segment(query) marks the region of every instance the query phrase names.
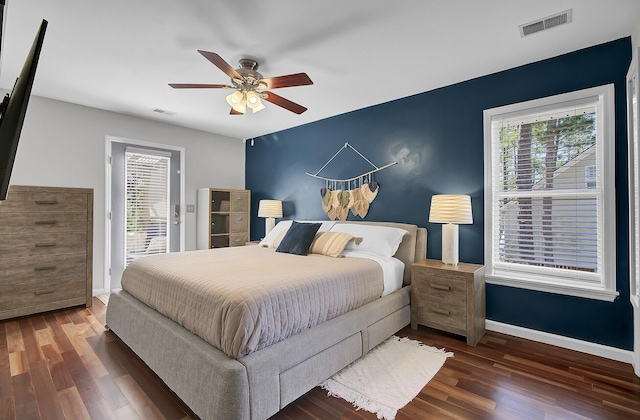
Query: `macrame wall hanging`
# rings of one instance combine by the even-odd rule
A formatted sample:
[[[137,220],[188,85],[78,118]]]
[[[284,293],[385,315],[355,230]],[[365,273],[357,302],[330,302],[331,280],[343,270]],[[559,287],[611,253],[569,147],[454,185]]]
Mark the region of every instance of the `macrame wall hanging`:
[[[379,186],[374,177],[375,173],[397,164],[397,162],[390,163],[382,167],[378,167],[347,142],[341,149],[314,174],[306,172],[306,175],[320,179],[324,181],[324,185],[320,192],[322,200],[322,206],[323,210],[331,220],[338,219],[342,221],[346,220],[350,209],[354,216],[358,216],[363,218],[367,215],[370,204],[376,197],[379,190]],[[348,179],[336,179],[320,176],[320,172],[340,153],[347,148],[351,149],[372,166],[376,168],[370,171]]]

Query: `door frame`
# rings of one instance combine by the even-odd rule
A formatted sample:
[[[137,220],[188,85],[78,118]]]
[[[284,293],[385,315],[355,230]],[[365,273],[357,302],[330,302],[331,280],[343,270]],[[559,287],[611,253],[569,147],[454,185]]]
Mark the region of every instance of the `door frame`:
[[[112,173],[112,169],[111,160],[113,143],[125,143],[134,146],[147,147],[172,151],[180,153],[180,215],[179,219],[180,223],[179,230],[180,241],[179,252],[185,251],[185,238],[184,215],[186,207],[185,202],[185,147],[172,145],[106,135],[105,140],[105,222],[105,244],[104,277],[104,292],[107,293],[111,290],[111,247],[112,243],[111,232],[111,218],[112,200],[111,193],[112,187],[111,183]]]

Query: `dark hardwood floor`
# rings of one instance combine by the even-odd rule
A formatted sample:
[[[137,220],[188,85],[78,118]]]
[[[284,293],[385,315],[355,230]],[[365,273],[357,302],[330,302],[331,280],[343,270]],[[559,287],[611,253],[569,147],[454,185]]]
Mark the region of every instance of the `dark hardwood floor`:
[[[640,378],[635,376],[630,365],[488,331],[476,348],[468,347],[462,338],[420,327],[417,332],[405,327],[399,334],[455,353],[412,402],[399,411],[396,419],[467,419],[484,418],[507,419],[621,419],[640,418]],[[76,308],[9,320],[0,321],[0,419],[179,419],[196,417],[113,333],[104,331],[105,306],[95,298],[93,308]],[[315,388],[277,414],[272,419],[376,419],[374,414],[356,410],[344,400],[326,396],[326,391]]]

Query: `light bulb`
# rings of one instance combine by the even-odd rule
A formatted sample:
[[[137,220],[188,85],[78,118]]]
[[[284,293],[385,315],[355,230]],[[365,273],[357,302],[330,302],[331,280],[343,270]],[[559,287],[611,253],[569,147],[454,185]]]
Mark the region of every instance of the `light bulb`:
[[[242,113],[246,113],[246,99],[244,93],[239,91],[236,91],[226,97],[228,104],[236,111]]]

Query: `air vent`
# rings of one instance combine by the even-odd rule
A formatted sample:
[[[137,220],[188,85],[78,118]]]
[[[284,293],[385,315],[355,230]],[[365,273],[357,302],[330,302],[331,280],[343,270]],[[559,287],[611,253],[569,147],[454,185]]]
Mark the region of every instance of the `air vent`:
[[[157,109],[153,109],[153,113],[154,112],[170,116],[176,115],[176,113],[174,112],[161,109],[155,108]]]
[[[522,37],[526,36],[552,28],[561,25],[569,23],[572,21],[572,9],[570,9],[565,11],[519,26],[520,33]]]

